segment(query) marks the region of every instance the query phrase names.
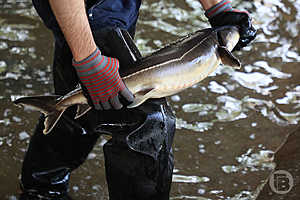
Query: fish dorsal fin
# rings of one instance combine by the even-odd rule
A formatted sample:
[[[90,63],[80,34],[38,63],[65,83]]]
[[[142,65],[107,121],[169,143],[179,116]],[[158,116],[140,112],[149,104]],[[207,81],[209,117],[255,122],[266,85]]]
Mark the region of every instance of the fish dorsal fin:
[[[139,50],[135,44],[132,38],[128,32],[129,31],[127,31],[123,29],[117,28],[117,32],[119,37],[121,38],[127,49],[133,61],[135,62],[139,60],[141,60],[142,56]]]
[[[108,55],[112,57],[116,57],[119,61],[120,64],[119,73],[121,77],[127,76],[137,63],[139,63],[142,58],[140,51],[139,51],[130,35],[126,30],[118,28],[116,28],[107,36],[105,38],[106,43],[111,47],[113,47],[108,49]]]
[[[136,107],[140,105],[148,99],[154,97],[152,96],[157,90],[155,88],[151,88],[149,89],[145,89],[134,94],[135,97],[133,102],[131,104],[126,107],[128,108],[132,108]]]
[[[225,47],[223,46],[218,46],[218,52],[221,60],[223,64],[231,66],[236,69],[240,69],[241,65],[240,61]]]

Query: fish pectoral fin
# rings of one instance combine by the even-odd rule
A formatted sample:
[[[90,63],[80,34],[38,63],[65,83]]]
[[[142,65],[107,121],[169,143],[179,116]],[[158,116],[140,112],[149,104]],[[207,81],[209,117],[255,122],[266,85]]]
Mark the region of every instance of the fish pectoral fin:
[[[128,104],[127,108],[132,108],[136,107],[140,105],[148,99],[152,97],[152,96],[156,91],[156,89],[155,88],[151,88],[149,89],[145,89],[138,92],[134,94],[135,97],[133,102],[129,105]]]
[[[88,112],[91,108],[92,107],[87,104],[80,104],[78,105],[77,106],[77,110],[75,118],[76,119],[80,118],[82,116]]]
[[[240,69],[241,65],[240,61],[225,47],[223,46],[218,46],[218,52],[220,56],[221,60],[223,64],[231,66],[236,69]]]
[[[52,112],[47,115],[45,115],[44,128],[43,132],[45,135],[49,133],[55,126],[61,117],[65,110],[66,109],[61,109],[63,110],[56,110]]]

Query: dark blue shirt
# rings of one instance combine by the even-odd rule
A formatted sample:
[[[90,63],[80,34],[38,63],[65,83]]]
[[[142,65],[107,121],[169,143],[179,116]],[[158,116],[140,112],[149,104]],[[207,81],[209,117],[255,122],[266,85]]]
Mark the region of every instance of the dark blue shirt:
[[[92,0],[88,0],[86,4],[87,4],[87,13],[88,17],[92,30],[96,30],[108,27],[117,27],[129,30],[136,26],[135,25],[138,17],[138,12],[141,4],[141,0],[99,0],[92,2]],[[55,32],[60,31],[58,24],[52,11],[48,1],[46,0],[32,0],[35,8],[47,27]]]

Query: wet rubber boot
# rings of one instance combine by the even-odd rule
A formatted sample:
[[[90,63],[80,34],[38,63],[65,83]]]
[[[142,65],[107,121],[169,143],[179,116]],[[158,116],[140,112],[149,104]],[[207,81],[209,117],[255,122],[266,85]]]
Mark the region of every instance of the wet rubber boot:
[[[127,124],[127,128],[116,123],[114,127],[113,119],[110,120],[112,125],[108,126],[102,125],[98,122],[98,132],[109,132],[113,137],[104,146],[105,168],[110,200],[169,200],[169,195],[172,179],[174,163],[172,150],[172,146],[175,130],[175,118],[165,98],[159,99],[150,99],[137,108],[129,109],[124,108],[121,112],[116,113],[120,118],[118,123]],[[130,71],[129,67],[134,68],[141,56],[138,50],[132,42],[129,35],[126,31],[118,29],[107,30],[106,34],[100,33],[95,34],[95,38],[102,38],[101,41],[96,40],[97,43],[107,47],[107,55],[118,58],[120,62],[120,74],[124,76]],[[110,48],[108,47],[119,46],[119,48]],[[97,35],[101,34],[101,37]]]
[[[33,193],[32,194],[30,193],[22,193],[20,197],[19,196],[19,200],[49,200],[49,197],[44,196],[40,195],[37,195]],[[69,195],[65,195],[60,197],[56,197],[53,199],[58,200],[73,200]]]
[[[21,188],[24,194],[21,195],[23,200],[27,196],[43,199],[71,199],[67,196],[68,190],[69,180],[71,172],[82,164],[98,139],[99,135],[97,134],[91,134],[84,132],[80,129],[75,127],[67,121],[63,120],[60,120],[59,124],[47,135],[42,134],[44,117],[41,117],[40,121],[37,126],[34,134],[31,138],[30,143],[23,162],[21,182],[22,187]]]

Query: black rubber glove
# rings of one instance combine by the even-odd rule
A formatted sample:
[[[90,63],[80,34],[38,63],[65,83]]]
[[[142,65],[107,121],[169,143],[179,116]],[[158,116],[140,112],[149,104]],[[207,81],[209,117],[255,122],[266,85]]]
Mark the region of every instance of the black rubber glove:
[[[238,43],[233,50],[239,50],[244,47],[248,45],[251,41],[255,39],[257,31],[253,26],[251,20],[251,18],[248,13],[233,9],[230,4],[230,1],[226,0],[223,0],[214,6],[206,10],[205,14],[213,28],[229,25],[235,25],[239,28],[240,38],[239,42]]]

